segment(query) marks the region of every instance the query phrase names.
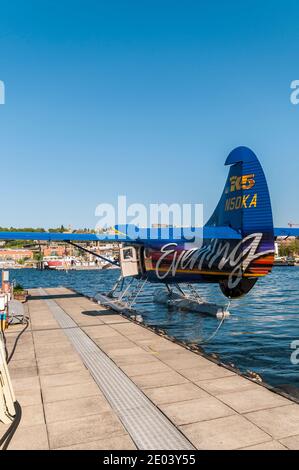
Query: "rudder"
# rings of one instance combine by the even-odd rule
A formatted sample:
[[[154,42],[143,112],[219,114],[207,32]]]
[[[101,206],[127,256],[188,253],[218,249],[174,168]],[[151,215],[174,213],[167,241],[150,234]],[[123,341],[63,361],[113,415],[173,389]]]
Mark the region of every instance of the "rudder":
[[[248,255],[242,266],[242,271],[246,274],[246,278],[241,279],[236,286],[232,286],[228,280],[221,281],[220,286],[224,294],[229,297],[238,297],[248,292],[254,285],[258,277],[266,275],[271,271],[274,259],[274,234],[271,202],[267,182],[261,165],[255,154],[248,147],[238,147],[229,154],[225,164],[230,165],[230,169],[223,193],[213,214],[206,225],[211,226],[228,226],[241,233],[242,239],[240,251],[250,250],[247,246],[251,245],[252,260]]]

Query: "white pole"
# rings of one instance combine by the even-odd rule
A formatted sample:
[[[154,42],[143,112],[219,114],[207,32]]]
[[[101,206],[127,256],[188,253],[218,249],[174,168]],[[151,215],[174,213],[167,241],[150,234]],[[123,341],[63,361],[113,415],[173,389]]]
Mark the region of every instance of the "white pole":
[[[16,414],[14,405],[15,397],[12,386],[6,361],[5,350],[3,342],[2,335],[0,335],[0,420],[5,424],[10,424]]]

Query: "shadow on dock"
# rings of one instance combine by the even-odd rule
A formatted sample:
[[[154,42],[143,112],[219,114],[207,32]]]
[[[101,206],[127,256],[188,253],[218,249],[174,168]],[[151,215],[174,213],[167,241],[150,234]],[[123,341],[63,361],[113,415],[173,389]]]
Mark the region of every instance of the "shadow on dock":
[[[60,294],[50,295],[52,294],[46,295],[33,295],[35,296],[30,295],[28,296],[28,300],[32,301],[37,300],[48,300],[53,299],[51,300],[60,299],[65,299],[74,298],[85,297],[81,294],[77,293],[72,293],[70,294]]]
[[[113,314],[115,313],[110,311],[112,310],[106,309],[104,310],[97,310],[83,311],[81,312],[83,316],[84,315],[94,317],[99,317],[107,315],[111,315],[111,313]]]

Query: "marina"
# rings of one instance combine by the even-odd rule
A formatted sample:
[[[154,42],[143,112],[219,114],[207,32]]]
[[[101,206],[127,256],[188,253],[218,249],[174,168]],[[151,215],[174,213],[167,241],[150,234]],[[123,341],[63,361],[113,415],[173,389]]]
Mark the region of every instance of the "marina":
[[[14,390],[23,410],[21,423],[10,445],[11,449],[134,449],[299,449],[299,406],[292,398],[252,379],[243,377],[232,368],[198,351],[193,351],[146,326],[109,310],[83,295],[64,287],[48,288],[44,286],[28,290],[30,295],[25,306],[30,321],[28,330],[21,337],[9,367]],[[6,333],[8,349],[12,346],[21,326],[11,326]],[[5,425],[0,424],[1,435],[5,430]]]

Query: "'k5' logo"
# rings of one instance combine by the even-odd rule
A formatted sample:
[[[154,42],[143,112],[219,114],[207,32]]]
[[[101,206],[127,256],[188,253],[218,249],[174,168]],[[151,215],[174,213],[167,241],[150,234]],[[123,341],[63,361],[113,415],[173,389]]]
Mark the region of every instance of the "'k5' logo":
[[[254,174],[250,174],[248,175],[238,176],[234,176],[230,177],[230,184],[231,184],[230,188],[230,192],[232,192],[240,190],[248,190],[252,188],[255,185]]]

